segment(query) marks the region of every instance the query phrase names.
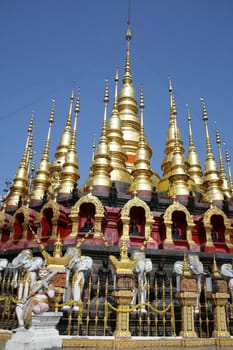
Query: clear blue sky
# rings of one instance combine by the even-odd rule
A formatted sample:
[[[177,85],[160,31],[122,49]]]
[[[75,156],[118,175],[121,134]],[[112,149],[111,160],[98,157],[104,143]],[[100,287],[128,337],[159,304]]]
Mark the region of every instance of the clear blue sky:
[[[40,159],[47,134],[49,113],[52,99],[56,99],[55,112],[55,120],[52,132],[50,159],[54,160],[54,153],[64,127],[69,105],[69,97],[73,87],[81,89],[81,110],[79,115],[77,140],[80,175],[79,187],[86,180],[89,170],[92,149],[93,135],[99,136],[103,115],[103,96],[105,79],[109,79],[110,91],[109,114],[112,106],[115,66],[119,66],[120,77],[122,77],[125,59],[126,45],[125,35],[128,12],[128,0],[122,0],[7,0],[0,0],[0,129],[0,195],[5,186],[4,181],[14,176],[20,162],[26,139],[28,122],[33,108],[35,112],[35,145],[37,164]],[[145,103],[145,131],[153,149],[152,168],[160,174],[160,167],[164,154],[164,148],[169,117],[168,75],[172,77],[178,113],[177,119],[182,138],[187,149],[188,132],[185,105],[189,104],[191,110],[194,141],[203,165],[205,158],[205,140],[204,127],[201,117],[201,109],[200,96],[204,96],[207,108],[211,140],[216,157],[214,120],[216,120],[222,140],[227,141],[231,157],[233,159],[232,125],[233,111],[233,0],[131,0],[131,27],[133,36],[131,43],[131,58],[133,81],[138,96],[140,84],[143,84]]]

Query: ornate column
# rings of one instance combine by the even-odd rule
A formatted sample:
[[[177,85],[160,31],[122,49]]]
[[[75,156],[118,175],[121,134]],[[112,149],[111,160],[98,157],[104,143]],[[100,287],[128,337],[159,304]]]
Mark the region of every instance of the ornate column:
[[[130,305],[134,294],[133,291],[135,284],[133,269],[138,260],[130,260],[127,255],[128,250],[126,241],[124,240],[121,247],[120,260],[111,255],[109,258],[113,264],[115,268],[116,272],[116,285],[115,289],[112,294],[116,302],[117,306],[117,313],[116,328],[113,336],[122,337],[130,337],[131,335],[129,328],[129,319]]]
[[[182,322],[180,336],[185,337],[198,337],[195,331],[194,320],[194,307],[198,297],[198,289],[197,280],[194,275],[193,277],[190,273],[187,258],[185,255],[183,263],[183,267],[180,284],[180,291],[176,295],[176,296],[180,303],[182,308],[181,313],[181,320]]]
[[[214,258],[214,262],[212,274],[212,284],[213,288],[212,293],[207,293],[209,294],[209,298],[213,305],[214,323],[214,329],[212,335],[214,337],[230,337],[230,334],[227,328],[227,324],[226,305],[230,296],[227,292],[227,282],[221,275],[218,270],[217,265]]]

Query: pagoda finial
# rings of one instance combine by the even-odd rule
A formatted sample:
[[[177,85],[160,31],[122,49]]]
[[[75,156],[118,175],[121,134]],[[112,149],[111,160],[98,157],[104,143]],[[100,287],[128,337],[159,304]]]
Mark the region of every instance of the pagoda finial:
[[[170,122],[174,122],[174,121],[176,118],[176,113],[177,113],[175,100],[173,87],[172,82],[172,80],[170,76],[168,77],[169,81],[169,88],[170,104]]]
[[[93,162],[94,158],[96,151],[96,135],[94,134],[92,146],[92,160]]]
[[[202,105],[202,118],[204,122],[205,126],[206,136],[206,153],[207,157],[213,157],[211,145],[210,140],[208,126],[208,117],[205,102],[203,97],[200,98]]]
[[[132,38],[132,35],[130,23],[130,9],[131,11],[130,5],[131,5],[129,0],[129,9],[128,14],[127,29],[126,34],[127,46],[126,57],[124,75],[123,82],[124,84],[127,83],[131,84],[132,82],[131,70],[130,57],[130,42]]]
[[[113,113],[118,113],[118,86],[119,78],[118,67],[116,67],[115,80],[115,85],[114,100],[112,113],[115,112]]]

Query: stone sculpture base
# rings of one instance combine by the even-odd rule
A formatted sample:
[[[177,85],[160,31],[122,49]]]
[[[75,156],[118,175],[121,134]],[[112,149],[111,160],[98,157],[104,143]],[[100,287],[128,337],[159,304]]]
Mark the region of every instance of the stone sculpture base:
[[[59,321],[62,314],[61,312],[46,312],[41,314],[32,316],[32,325],[29,329],[21,328],[15,330],[10,340],[8,340],[5,346],[5,350],[38,350],[54,348],[62,348],[62,340],[58,332],[55,328]]]

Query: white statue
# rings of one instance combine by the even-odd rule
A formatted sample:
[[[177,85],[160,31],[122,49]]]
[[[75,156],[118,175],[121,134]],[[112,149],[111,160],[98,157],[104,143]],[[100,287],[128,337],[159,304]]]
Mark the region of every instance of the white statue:
[[[24,325],[22,311],[24,302],[26,301],[28,297],[31,292],[31,287],[34,283],[36,281],[38,269],[42,266],[44,260],[40,257],[33,257],[31,250],[25,249],[17,255],[13,260],[9,267],[14,269],[14,276],[12,281],[12,285],[17,289],[17,296],[18,302],[16,306],[16,313],[19,327],[23,327]]]
[[[133,260],[138,260],[134,268],[134,272],[137,274],[137,278],[136,285],[134,290],[134,294],[133,298],[131,302],[132,305],[136,305],[137,299],[139,304],[141,304],[140,309],[141,311],[145,312],[146,310],[144,306],[142,306],[146,303],[147,291],[147,274],[152,271],[152,263],[151,259],[145,257],[145,253],[137,251],[132,253],[131,258]]]
[[[71,299],[75,301],[73,308],[74,312],[79,310],[79,301],[81,301],[85,280],[85,272],[92,270],[93,262],[92,258],[88,256],[82,256],[80,250],[74,247],[69,247],[66,252],[65,255],[73,254],[73,258],[71,259],[69,263],[66,267],[67,277],[67,287],[64,299],[65,303]],[[71,271],[72,273],[72,279],[70,282]],[[69,309],[69,306],[66,306],[65,309]]]
[[[31,324],[32,316],[34,314],[38,314],[49,311],[49,298],[53,298],[55,295],[55,290],[53,286],[50,282],[51,278],[58,272],[56,271],[51,272],[47,266],[48,265],[44,265],[40,267],[38,274],[38,278],[34,282],[31,287],[30,296],[23,304],[22,311],[22,315],[23,323],[25,328],[29,328]]]

